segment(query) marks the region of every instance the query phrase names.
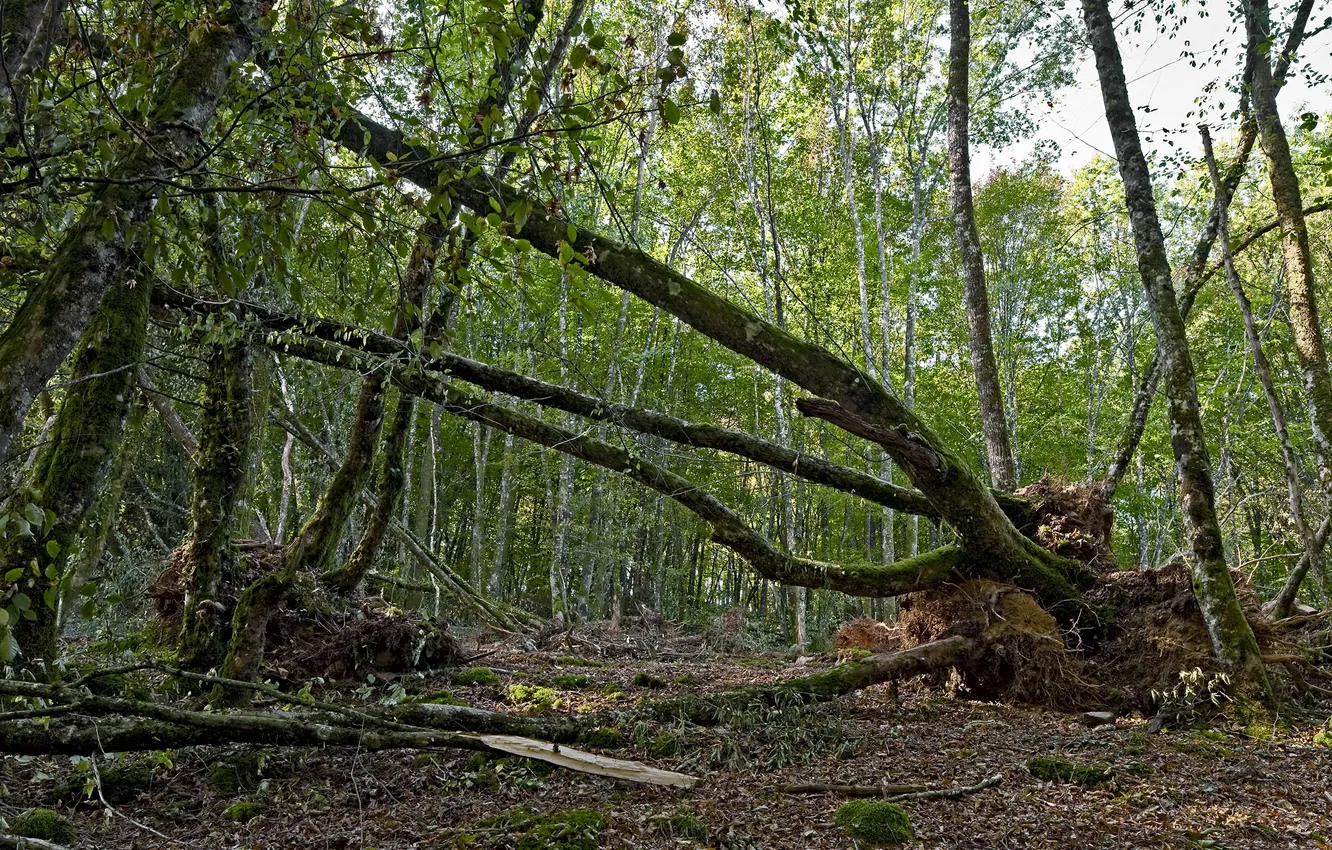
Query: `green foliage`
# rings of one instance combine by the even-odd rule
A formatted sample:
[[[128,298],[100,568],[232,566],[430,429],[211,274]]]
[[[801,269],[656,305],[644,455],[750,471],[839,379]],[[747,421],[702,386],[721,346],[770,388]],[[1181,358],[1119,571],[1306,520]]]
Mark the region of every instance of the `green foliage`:
[[[451,679],[453,684],[462,686],[481,685],[494,685],[498,683],[499,678],[495,671],[487,667],[475,667],[466,669],[454,674]]]
[[[1099,764],[1093,765],[1079,764],[1061,757],[1033,757],[1027,761],[1028,772],[1034,777],[1044,781],[1078,785],[1086,787],[1094,787],[1108,783],[1113,777],[1113,769],[1106,765]]]
[[[677,755],[680,750],[680,740],[678,736],[668,731],[662,731],[654,736],[646,745],[646,749],[649,755],[655,758],[663,759]]]
[[[618,750],[626,746],[627,740],[622,731],[613,727],[598,727],[585,733],[580,740],[581,744],[597,750]]]
[[[869,846],[882,847],[904,844],[914,839],[914,831],[907,813],[901,806],[892,803],[870,800],[856,800],[843,804],[837,811],[835,822],[852,838]]]
[[[24,811],[14,818],[9,830],[16,836],[43,840],[66,846],[73,846],[77,842],[78,834],[74,825],[60,816],[58,812],[44,808],[33,808]]]
[[[451,692],[445,689],[441,689],[412,697],[407,701],[416,704],[428,704],[447,705],[466,706],[468,703],[455,697]]]
[[[128,803],[149,790],[152,784],[157,760],[151,757],[132,757],[123,761],[100,766],[94,774],[92,763],[84,759],[77,763],[74,776],[53,788],[49,799],[74,801],[85,799],[97,799],[98,781],[100,776],[101,795],[113,806]]]
[[[551,682],[555,687],[564,690],[577,690],[586,687],[592,680],[590,676],[578,674],[560,674],[552,677]]]

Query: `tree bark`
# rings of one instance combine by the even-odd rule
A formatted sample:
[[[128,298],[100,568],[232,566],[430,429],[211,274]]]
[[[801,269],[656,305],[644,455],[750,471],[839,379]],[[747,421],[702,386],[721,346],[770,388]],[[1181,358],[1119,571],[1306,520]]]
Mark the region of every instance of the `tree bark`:
[[[1142,150],[1107,0],[1082,0],[1083,14],[1100,81],[1107,119],[1113,138],[1137,252],[1139,269],[1151,309],[1166,392],[1185,533],[1192,553],[1190,562],[1194,591],[1210,636],[1216,659],[1270,696],[1271,691],[1254,634],[1239,603],[1225,557],[1224,546],[1215,510],[1213,483],[1190,353],[1180,310],[1175,295],[1164,238],[1159,223],[1147,161]]]
[[[1107,497],[1112,498],[1128,470],[1140,442],[1155,397],[1159,389],[1161,376],[1159,355],[1154,353],[1149,367],[1144,371],[1135,393],[1129,416],[1121,432],[1114,457],[1108,466],[1101,485]],[[1219,228],[1219,212],[1214,205],[1193,249],[1181,283],[1182,294],[1179,307],[1182,318],[1187,319],[1199,290],[1209,275],[1207,265]],[[1258,134],[1257,123],[1246,116],[1240,127],[1240,135],[1223,181],[1227,198],[1232,198],[1244,174],[1247,161]],[[1279,91],[1291,63],[1303,40],[1314,0],[1301,0],[1283,50],[1273,74],[1274,91]],[[1245,74],[1246,84],[1251,80],[1251,68]],[[1238,253],[1238,245],[1233,250]]]
[[[73,380],[55,423],[50,442],[39,452],[32,483],[41,493],[41,507],[55,515],[55,522],[26,536],[12,535],[0,551],[0,572],[22,569],[25,575],[4,590],[14,594],[24,592],[31,601],[27,614],[12,626],[13,636],[28,663],[48,663],[55,658],[59,602],[67,585],[67,561],[85,517],[96,500],[120,446],[126,420],[134,396],[135,370],[145,348],[152,283],[130,278],[113,287],[88,326],[73,366]]]
[[[150,219],[163,179],[182,167],[215,112],[231,74],[252,52],[260,12],[257,0],[236,0],[213,22],[191,28],[192,38],[158,94],[141,138],[111,165],[105,185],[95,192],[80,217],[61,240],[44,273],[0,338],[0,457],[6,457],[14,438],[20,433],[33,400],[59,368],[87,326],[109,286],[130,263],[130,232]]]
[[[1248,59],[1252,72],[1251,94],[1261,142],[1268,161],[1268,175],[1283,240],[1289,318],[1298,359],[1303,376],[1312,429],[1314,451],[1322,487],[1332,493],[1332,376],[1317,310],[1317,286],[1300,185],[1276,102],[1277,84],[1270,60],[1271,22],[1267,0],[1245,0]]]
[[[993,346],[989,298],[985,280],[984,263],[974,213],[969,144],[970,0],[949,0],[950,18],[950,42],[947,91],[948,113],[948,152],[953,226],[962,272],[972,366],[978,389],[979,408],[993,486],[998,490],[1011,492],[1016,486],[1014,462]]]
[[[208,367],[191,497],[191,530],[186,553],[189,567],[179,652],[182,666],[191,669],[208,669],[221,661],[229,636],[228,621],[221,597],[238,579],[238,562],[232,543],[235,509],[247,476],[252,428],[249,400],[252,378],[252,367],[248,345],[243,339],[227,345],[212,347],[208,354]]]

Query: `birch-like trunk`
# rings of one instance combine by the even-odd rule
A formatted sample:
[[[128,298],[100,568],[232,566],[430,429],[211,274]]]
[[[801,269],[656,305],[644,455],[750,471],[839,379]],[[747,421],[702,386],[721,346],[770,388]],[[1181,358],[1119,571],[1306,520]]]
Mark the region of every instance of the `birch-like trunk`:
[[[1225,557],[1223,541],[1215,510],[1213,481],[1189,347],[1172,280],[1168,254],[1158,218],[1148,164],[1140,142],[1108,0],[1083,0],[1082,8],[1100,82],[1108,122],[1114,143],[1137,251],[1139,268],[1153,317],[1167,398],[1172,445],[1174,450],[1185,533],[1192,555],[1190,562],[1195,595],[1208,630],[1216,659],[1270,696],[1270,687],[1254,634],[1240,605]]]
[[[969,123],[970,107],[969,92],[971,32],[968,0],[950,0],[950,46],[948,66],[948,152],[953,226],[961,267],[967,315],[971,360],[978,391],[979,410],[993,485],[999,490],[1010,491],[1016,487],[1015,469],[993,344],[990,310],[981,246],[975,220],[970,169]]]

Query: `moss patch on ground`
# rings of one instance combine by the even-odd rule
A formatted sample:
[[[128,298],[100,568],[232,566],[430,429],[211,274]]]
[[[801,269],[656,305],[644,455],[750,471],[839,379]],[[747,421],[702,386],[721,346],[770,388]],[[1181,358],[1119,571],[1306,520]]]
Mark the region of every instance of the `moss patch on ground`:
[[[494,685],[498,683],[500,677],[493,669],[486,667],[475,667],[459,671],[453,675],[451,681],[456,685]]]
[[[63,818],[54,810],[46,808],[32,808],[21,813],[15,818],[10,827],[12,834],[26,838],[38,839],[64,845],[71,846],[77,842],[77,831],[73,824]]]
[[[552,677],[551,682],[555,687],[564,690],[578,690],[587,686],[592,681],[589,676],[581,674],[561,674]]]
[[[1046,781],[1074,784],[1085,787],[1094,787],[1109,782],[1113,776],[1113,770],[1107,765],[1083,765],[1066,759],[1055,757],[1033,757],[1027,761],[1027,769],[1033,777]]]
[[[652,689],[659,689],[664,688],[668,685],[665,681],[644,671],[640,671],[633,676],[632,683],[634,686]]]
[[[224,796],[233,796],[243,791],[252,790],[258,786],[267,753],[260,751],[238,753],[216,761],[209,767],[207,779],[208,787],[217,794]]]
[[[892,803],[870,800],[855,800],[842,805],[837,812],[834,822],[852,838],[869,846],[882,847],[907,843],[914,839],[914,831],[907,813],[901,806]]]
[[[225,819],[238,823],[246,823],[261,814],[264,807],[258,803],[250,801],[240,801],[231,805],[225,810],[223,815]]]
[[[548,687],[519,684],[509,685],[506,694],[507,701],[512,704],[541,709],[550,709],[558,707],[562,703],[556,690]]]

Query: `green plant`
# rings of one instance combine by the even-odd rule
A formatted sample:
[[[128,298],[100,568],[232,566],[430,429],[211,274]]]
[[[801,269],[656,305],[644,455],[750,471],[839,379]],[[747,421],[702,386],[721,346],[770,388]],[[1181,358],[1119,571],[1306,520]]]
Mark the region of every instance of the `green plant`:
[[[870,800],[855,800],[842,805],[837,812],[834,822],[854,839],[870,846],[880,847],[901,844],[914,840],[914,831],[907,813],[901,806],[892,803]]]
[[[561,674],[552,677],[551,681],[554,686],[563,690],[577,690],[586,686],[592,681],[589,676],[581,674]]]
[[[549,687],[519,684],[509,685],[506,694],[507,701],[512,704],[541,709],[550,709],[558,707],[561,703],[558,693]]]
[[[577,808],[536,818],[515,845],[516,850],[599,850],[601,836],[608,824],[604,814],[593,810]]]
[[[1173,688],[1161,690],[1151,689],[1152,700],[1158,705],[1161,716],[1174,716],[1176,724],[1185,726],[1198,722],[1205,712],[1216,711],[1224,703],[1233,702],[1230,694],[1232,679],[1227,673],[1206,671],[1201,668],[1179,671],[1179,681]]]

